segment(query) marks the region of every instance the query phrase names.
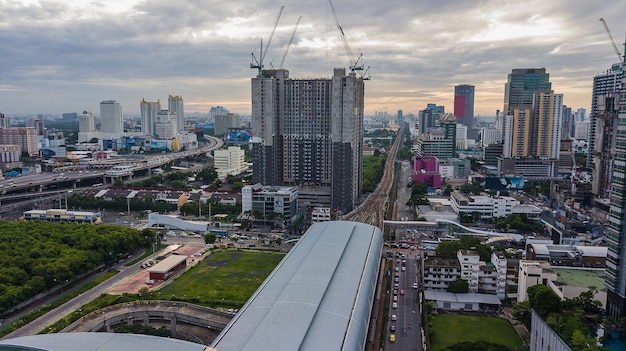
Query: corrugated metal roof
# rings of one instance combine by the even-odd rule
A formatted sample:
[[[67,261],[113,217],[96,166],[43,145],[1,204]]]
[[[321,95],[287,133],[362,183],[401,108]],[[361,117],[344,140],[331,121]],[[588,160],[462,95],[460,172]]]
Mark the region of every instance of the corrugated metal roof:
[[[275,350],[364,350],[382,249],[382,234],[379,228],[367,224],[345,221],[319,223],[312,226],[298,243],[282,261],[213,343],[218,351]]]
[[[111,351],[130,350],[139,351],[143,350],[150,351],[201,351],[206,349],[205,345],[198,344],[180,340],[168,338],[135,334],[127,334],[105,333],[86,332],[84,333],[69,333],[47,334],[20,337],[11,339],[0,340],[0,348],[3,346],[19,346],[23,350],[31,349],[41,351],[41,350],[52,351]]]

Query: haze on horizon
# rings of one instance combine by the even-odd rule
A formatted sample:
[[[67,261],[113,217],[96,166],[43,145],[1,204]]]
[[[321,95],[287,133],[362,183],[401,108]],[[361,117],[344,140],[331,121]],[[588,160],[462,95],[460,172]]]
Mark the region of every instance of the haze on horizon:
[[[0,42],[4,43],[0,68],[0,112],[10,115],[91,111],[99,115],[99,101],[112,99],[121,102],[125,113],[139,113],[139,100],[167,102],[168,95],[183,95],[186,112],[207,113],[211,106],[222,105],[232,112],[250,114],[250,80],[257,73],[249,67],[253,50],[258,55],[260,41],[269,37],[281,5],[285,7],[265,61],[267,68],[279,65],[298,17],[302,18],[284,65],[293,78],[330,77],[334,67],[348,67],[349,63],[328,0],[289,0],[281,2],[262,0],[251,3],[243,0],[223,1],[109,0],[0,0],[3,10],[0,14]],[[451,113],[455,84],[471,84],[476,86],[475,115],[492,116],[503,104],[504,83],[513,68],[546,67],[554,92],[564,94],[564,103],[573,108],[590,108],[593,77],[619,61],[598,18],[606,19],[621,52],[626,7],[581,0],[527,1],[514,3],[492,0],[454,2],[429,0],[407,1],[333,0],[336,11],[353,52],[362,52],[365,64],[370,67],[371,80],[366,83],[366,115],[380,110],[394,115],[399,108],[405,113],[416,113],[430,103],[442,104]]]

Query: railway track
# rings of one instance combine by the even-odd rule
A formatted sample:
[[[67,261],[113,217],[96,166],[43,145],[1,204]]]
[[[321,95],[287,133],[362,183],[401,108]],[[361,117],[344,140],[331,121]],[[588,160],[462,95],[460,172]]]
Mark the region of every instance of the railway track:
[[[367,197],[356,209],[345,215],[342,219],[352,221],[370,224],[383,229],[384,214],[389,193],[393,184],[394,176],[394,165],[397,152],[402,142],[405,126],[399,128],[393,144],[388,153],[383,175],[379,183],[374,192]]]

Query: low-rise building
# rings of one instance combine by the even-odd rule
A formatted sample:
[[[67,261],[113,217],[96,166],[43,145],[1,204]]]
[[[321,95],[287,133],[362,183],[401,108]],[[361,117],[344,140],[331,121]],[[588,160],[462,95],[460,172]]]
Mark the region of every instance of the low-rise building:
[[[508,216],[512,214],[524,214],[530,219],[538,218],[541,213],[541,209],[533,205],[521,205],[520,201],[512,197],[506,196],[469,195],[459,191],[455,191],[450,195],[451,205],[454,210],[459,216],[464,215],[472,215],[476,213],[483,219],[499,218]]]
[[[260,184],[256,184],[252,186],[244,186],[242,189],[242,214],[248,213],[252,215],[261,217],[255,219],[269,219],[277,214],[282,216],[283,220],[290,223],[298,215],[298,187],[264,186]]]
[[[23,218],[28,221],[33,220],[42,220],[50,222],[59,222],[82,223],[89,223],[94,224],[101,223],[101,212],[73,211],[62,209],[49,209],[47,210],[31,210],[23,213]]]
[[[608,247],[592,246],[554,245],[541,244],[537,243],[529,243],[526,247],[526,258],[529,260],[540,260],[549,262],[551,265],[560,266],[589,267],[598,268],[602,268],[606,267],[606,262]]]

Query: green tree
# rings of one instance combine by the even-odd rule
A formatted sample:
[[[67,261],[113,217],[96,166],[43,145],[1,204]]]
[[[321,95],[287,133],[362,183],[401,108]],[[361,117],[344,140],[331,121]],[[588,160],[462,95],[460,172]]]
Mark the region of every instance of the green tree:
[[[527,291],[531,307],[544,319],[551,313],[557,313],[561,312],[561,300],[559,296],[553,291],[549,287],[542,285],[538,284],[533,286],[528,287]]]
[[[509,351],[509,348],[507,346],[495,343],[484,341],[464,341],[452,345],[447,347],[444,351]]]
[[[217,235],[214,233],[208,232],[210,233],[205,234],[204,239],[205,243],[208,244],[213,244],[215,243],[217,239]]]
[[[517,320],[526,326],[526,328],[530,330],[531,324],[531,310],[530,301],[522,301],[515,303],[512,308],[512,314],[513,318]]]
[[[454,281],[450,282],[447,291],[453,293],[468,293],[469,291],[469,287],[468,282],[462,279],[459,278]]]

